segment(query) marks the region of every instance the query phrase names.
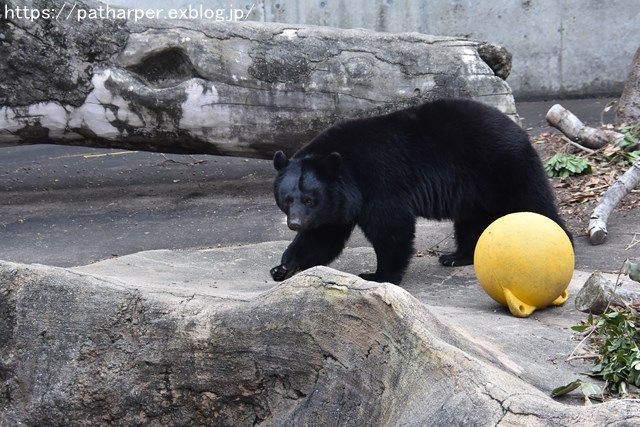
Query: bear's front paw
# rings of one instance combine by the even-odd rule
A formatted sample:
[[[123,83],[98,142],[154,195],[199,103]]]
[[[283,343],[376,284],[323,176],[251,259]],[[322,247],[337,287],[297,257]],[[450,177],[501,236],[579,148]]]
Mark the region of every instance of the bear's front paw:
[[[288,276],[288,269],[283,265],[278,265],[270,270],[270,273],[274,281],[281,281],[285,280]]]
[[[375,273],[363,273],[358,276],[363,279],[365,279],[363,280],[378,282],[377,277]]]
[[[391,283],[397,285],[401,282],[402,277],[401,275],[383,276],[377,273],[363,273],[358,276],[363,279],[369,281],[381,283]]]

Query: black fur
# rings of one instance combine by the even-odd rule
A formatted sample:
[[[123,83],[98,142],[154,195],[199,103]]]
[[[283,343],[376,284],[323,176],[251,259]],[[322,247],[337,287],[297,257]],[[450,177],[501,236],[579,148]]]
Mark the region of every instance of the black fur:
[[[454,253],[441,256],[439,261],[446,266],[471,265],[476,243],[481,233],[495,219],[513,212],[528,211],[545,215],[559,224],[571,238],[555,206],[554,197],[540,160],[525,131],[496,109],[473,101],[463,100],[440,100],[382,116],[340,122],[321,133],[289,159],[281,152],[276,153],[273,164],[278,171],[274,186],[275,198],[280,209],[287,214],[289,228],[299,233],[284,253],[280,265],[270,270],[274,280],[283,280],[306,268],[330,263],[341,253],[355,225],[360,226],[375,250],[377,258],[377,272],[361,276],[373,281],[399,283],[412,257],[416,216],[438,220],[453,219],[457,249]]]

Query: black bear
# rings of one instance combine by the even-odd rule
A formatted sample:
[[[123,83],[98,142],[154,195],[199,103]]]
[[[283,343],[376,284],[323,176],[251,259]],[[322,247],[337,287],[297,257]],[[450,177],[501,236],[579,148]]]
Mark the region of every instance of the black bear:
[[[439,261],[446,266],[472,265],[476,242],[487,226],[497,218],[513,212],[528,211],[545,215],[560,225],[571,238],[555,206],[554,196],[539,158],[524,130],[497,109],[474,101],[450,99],[431,102],[382,116],[341,121],[321,133],[289,159],[279,150],[274,157],[274,165],[278,173],[273,187],[278,207],[287,215],[288,226],[298,234],[282,256],[281,264],[271,270],[272,279],[281,281],[304,269],[330,263],[340,254],[355,226],[359,225],[376,252],[377,268],[376,273],[360,275],[367,280],[399,284],[412,256],[416,217],[453,221],[457,248],[454,253],[440,256]]]

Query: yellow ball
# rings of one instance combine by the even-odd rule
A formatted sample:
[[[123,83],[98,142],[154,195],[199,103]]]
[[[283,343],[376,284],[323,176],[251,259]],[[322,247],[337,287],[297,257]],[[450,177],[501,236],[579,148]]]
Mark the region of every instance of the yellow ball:
[[[574,254],[572,245],[568,237],[561,227],[551,219],[539,214],[527,212],[520,212],[507,215],[496,220],[483,232],[476,245],[474,256],[474,268],[480,285],[495,301],[508,306],[513,315],[519,317],[527,317],[535,310],[551,305],[559,305],[565,302],[568,297],[567,289],[573,275],[574,267]]]

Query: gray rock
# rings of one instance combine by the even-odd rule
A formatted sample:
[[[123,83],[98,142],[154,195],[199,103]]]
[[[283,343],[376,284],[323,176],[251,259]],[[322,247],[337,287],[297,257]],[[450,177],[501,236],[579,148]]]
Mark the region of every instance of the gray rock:
[[[472,98],[495,106],[516,120],[515,106],[510,87],[497,74],[505,78],[510,68],[510,56],[501,48],[461,38],[437,37],[413,33],[393,34],[298,25],[211,21],[75,19],[34,20],[13,18],[0,23],[0,127],[0,145],[49,143],[181,153],[199,153],[270,158],[278,148],[292,153],[327,126],[342,118],[376,115],[437,98],[450,97]],[[79,9],[99,8],[101,4],[89,1],[73,3]],[[15,9],[15,0],[4,2]]]
[[[324,267],[314,268],[278,285],[268,280],[267,268],[284,243],[194,251],[161,251],[147,252],[70,269],[0,262],[0,419],[2,425],[209,425],[232,426],[255,425],[389,426],[408,425],[636,425],[640,420],[640,408],[635,401],[619,401],[588,407],[564,405],[501,367],[491,353],[466,336],[399,286],[366,282],[357,277]]]

